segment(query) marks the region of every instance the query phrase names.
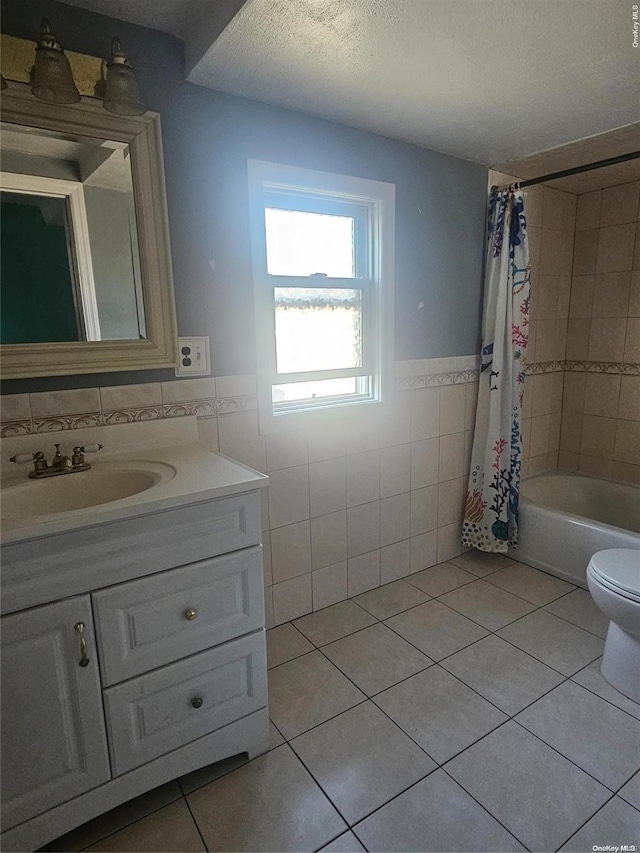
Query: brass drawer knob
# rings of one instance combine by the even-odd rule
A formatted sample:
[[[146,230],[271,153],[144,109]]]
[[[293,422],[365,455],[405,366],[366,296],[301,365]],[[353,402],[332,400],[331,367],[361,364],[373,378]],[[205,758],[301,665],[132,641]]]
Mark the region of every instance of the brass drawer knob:
[[[191,621],[195,619],[197,615],[197,611],[194,609],[189,609],[185,611],[185,616],[187,620]]]
[[[203,698],[201,697],[195,697],[191,700],[191,704],[194,709],[199,709],[203,704]]]

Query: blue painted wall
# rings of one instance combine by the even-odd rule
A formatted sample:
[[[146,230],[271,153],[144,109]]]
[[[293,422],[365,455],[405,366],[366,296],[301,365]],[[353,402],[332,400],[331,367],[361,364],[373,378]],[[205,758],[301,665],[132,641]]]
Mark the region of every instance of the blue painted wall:
[[[184,81],[183,42],[157,31],[127,24],[51,0],[2,0],[2,31],[23,38],[36,39],[45,14],[64,48],[94,55],[107,56],[112,35],[119,35],[138,75],[147,105],[161,114],[179,334],[211,336],[212,373],[222,375],[254,372],[254,337],[246,164],[249,157],[390,182],[396,184],[396,360],[475,354],[479,340],[487,170],[480,165],[292,111],[216,92]],[[4,393],[172,378],[172,371],[145,372],[4,382]],[[213,272],[209,263],[213,255],[216,266]]]

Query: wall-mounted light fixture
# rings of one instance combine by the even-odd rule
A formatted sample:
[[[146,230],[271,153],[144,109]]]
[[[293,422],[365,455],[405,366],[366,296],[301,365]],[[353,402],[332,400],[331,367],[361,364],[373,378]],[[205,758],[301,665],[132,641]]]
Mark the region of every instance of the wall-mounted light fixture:
[[[33,78],[32,91],[37,98],[50,103],[63,104],[75,103],[81,101],[81,96],[75,84],[69,61],[59,43],[51,32],[48,21],[45,17],[42,22],[42,32],[37,46]]]
[[[121,47],[119,39],[115,37],[112,42],[112,51],[111,58],[107,65],[106,84],[106,91],[103,103],[105,109],[111,112],[122,115],[139,115],[145,112],[146,108],[141,98],[134,71]]]

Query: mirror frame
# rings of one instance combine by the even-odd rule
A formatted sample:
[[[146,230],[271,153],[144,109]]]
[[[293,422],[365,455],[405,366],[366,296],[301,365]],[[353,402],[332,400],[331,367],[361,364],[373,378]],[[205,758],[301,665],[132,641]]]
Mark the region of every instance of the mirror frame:
[[[114,340],[0,345],[0,377],[4,379],[169,368],[177,365],[177,336],[161,135],[159,114],[148,111],[142,116],[119,116],[105,111],[100,100],[86,98],[74,105],[49,104],[34,98],[27,84],[11,83],[2,95],[2,122],[123,142],[130,146],[133,184],[147,338],[143,340]]]

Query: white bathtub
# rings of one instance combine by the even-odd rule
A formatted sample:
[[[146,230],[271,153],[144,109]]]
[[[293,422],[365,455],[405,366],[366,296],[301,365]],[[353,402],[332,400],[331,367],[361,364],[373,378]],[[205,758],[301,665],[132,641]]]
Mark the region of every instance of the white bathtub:
[[[597,551],[609,548],[640,548],[640,487],[633,486],[562,471],[552,471],[535,476],[524,481],[521,487],[518,548],[510,552],[514,558],[586,588],[586,569],[592,555]]]

